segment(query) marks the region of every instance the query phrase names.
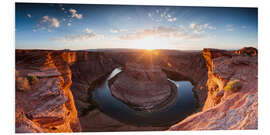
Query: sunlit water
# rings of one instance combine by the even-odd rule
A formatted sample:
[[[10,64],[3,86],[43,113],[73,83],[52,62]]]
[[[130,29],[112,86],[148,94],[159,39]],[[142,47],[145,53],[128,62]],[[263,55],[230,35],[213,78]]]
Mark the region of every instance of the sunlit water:
[[[172,105],[166,109],[158,112],[139,112],[134,110],[128,106],[112,96],[108,86],[108,80],[112,78],[114,76],[122,70],[118,69],[115,69],[106,80],[104,83],[99,86],[96,90],[92,92],[93,98],[99,105],[101,110],[102,111],[108,115],[122,122],[137,125],[144,125],[159,126],[173,124],[180,121],[192,113],[195,109],[195,103],[196,101],[193,94],[192,90],[193,86],[190,81],[175,81],[169,80],[174,83],[175,83],[178,89],[178,94],[177,98],[176,103]]]

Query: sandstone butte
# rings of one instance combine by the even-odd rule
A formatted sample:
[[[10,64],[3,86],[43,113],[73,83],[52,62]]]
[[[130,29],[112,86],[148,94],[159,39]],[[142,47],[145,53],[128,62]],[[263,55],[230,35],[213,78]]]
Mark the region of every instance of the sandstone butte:
[[[167,130],[198,130],[221,129],[257,129],[258,123],[258,63],[257,49],[253,48],[245,48],[235,51],[228,51],[213,49],[205,49],[202,51],[193,52],[177,51],[156,51],[151,53],[143,51],[110,51],[96,52],[76,51],[62,50],[64,51],[48,50],[16,50],[16,72],[15,129],[17,133],[26,132],[65,132],[98,131],[124,131]],[[114,119],[100,111],[91,98],[91,91],[109,75],[115,68],[119,67],[124,68],[129,62],[138,60],[146,62],[141,65],[149,63],[156,66],[159,72],[174,80],[182,80],[189,79],[195,86],[193,90],[198,102],[197,108],[197,112],[172,126],[164,127],[156,127],[146,126],[140,127],[126,124]],[[228,82],[234,80],[240,80],[243,85],[238,91],[231,93],[223,90]],[[38,79],[30,84],[24,79],[30,76],[34,76]],[[157,77],[162,80],[163,77]]]

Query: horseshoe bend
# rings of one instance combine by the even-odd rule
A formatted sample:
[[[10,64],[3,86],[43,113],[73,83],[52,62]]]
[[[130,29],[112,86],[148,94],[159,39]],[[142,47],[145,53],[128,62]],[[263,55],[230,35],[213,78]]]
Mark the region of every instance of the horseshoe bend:
[[[152,131],[175,130],[203,130],[220,129],[224,130],[241,129],[258,129],[258,52],[256,48],[246,47],[239,50],[223,50],[207,48],[200,51],[158,50],[120,49],[80,50],[22,50],[16,49],[16,76],[15,125],[16,133],[35,132],[78,132],[101,131]]]

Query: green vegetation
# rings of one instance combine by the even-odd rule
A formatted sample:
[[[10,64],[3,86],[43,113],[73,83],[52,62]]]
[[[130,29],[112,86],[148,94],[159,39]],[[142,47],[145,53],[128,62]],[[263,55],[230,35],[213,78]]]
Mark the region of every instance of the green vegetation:
[[[27,79],[31,85],[32,85],[38,82],[38,80],[37,76],[27,76]]]
[[[242,88],[242,82],[239,80],[232,80],[234,81],[229,81],[224,88],[224,91],[234,93],[232,92],[236,92]]]

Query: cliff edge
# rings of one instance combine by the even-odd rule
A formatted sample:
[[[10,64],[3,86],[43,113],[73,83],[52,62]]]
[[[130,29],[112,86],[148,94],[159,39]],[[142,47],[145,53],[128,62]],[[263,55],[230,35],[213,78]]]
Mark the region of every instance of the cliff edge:
[[[208,82],[207,80],[208,95],[204,105],[202,111],[194,114],[188,117],[182,121],[172,126],[169,130],[215,130],[222,129],[220,130],[229,129],[258,129],[258,60],[257,49],[253,48],[244,48],[237,51],[228,51],[213,49],[203,49],[203,55],[206,61],[207,66],[208,70]]]
[[[16,115],[15,123],[16,121],[16,133],[37,132],[35,133],[44,132],[80,132],[81,128],[73,98],[70,88],[72,82],[71,79],[71,73],[70,69],[68,65],[72,60],[72,54],[64,52],[56,51],[22,51],[18,50],[16,53],[16,101],[15,109],[16,111],[15,115]]]

